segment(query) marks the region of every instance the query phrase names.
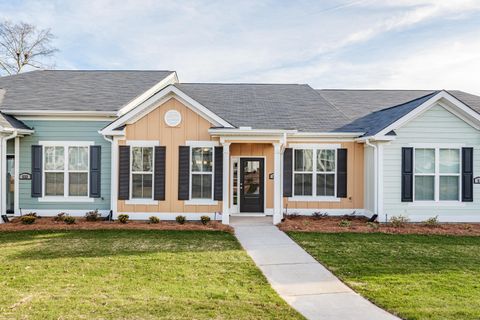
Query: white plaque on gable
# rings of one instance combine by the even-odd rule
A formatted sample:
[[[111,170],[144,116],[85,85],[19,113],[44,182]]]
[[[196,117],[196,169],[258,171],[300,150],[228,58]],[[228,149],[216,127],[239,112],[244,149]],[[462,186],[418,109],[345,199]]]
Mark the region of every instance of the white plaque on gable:
[[[170,110],[166,112],[164,118],[165,123],[169,126],[172,127],[178,126],[181,122],[182,118],[180,112],[179,112],[176,110]]]

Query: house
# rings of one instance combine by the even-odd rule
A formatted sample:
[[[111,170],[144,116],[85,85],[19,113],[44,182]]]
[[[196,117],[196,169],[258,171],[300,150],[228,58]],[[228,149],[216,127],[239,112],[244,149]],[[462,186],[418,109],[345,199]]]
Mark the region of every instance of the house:
[[[18,215],[33,211],[50,217],[62,211],[74,215],[84,215],[86,211],[98,209],[101,213],[129,214],[131,219],[145,219],[154,215],[164,219],[173,219],[178,215],[185,215],[189,219],[198,219],[203,215],[219,218],[227,225],[231,215],[272,215],[274,223],[279,223],[285,213],[310,214],[314,213],[379,215],[381,221],[394,215],[405,215],[416,222],[438,215],[440,221],[480,221],[480,188],[475,185],[475,173],[480,170],[480,97],[460,91],[388,90],[317,90],[303,84],[235,84],[181,83],[173,71],[36,71],[0,78],[0,212]]]

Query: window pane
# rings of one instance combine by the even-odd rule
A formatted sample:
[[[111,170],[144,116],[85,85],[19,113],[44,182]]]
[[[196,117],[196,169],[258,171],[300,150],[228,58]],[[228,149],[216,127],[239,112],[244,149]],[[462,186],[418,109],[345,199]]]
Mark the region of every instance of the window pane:
[[[295,171],[312,171],[313,169],[313,150],[310,150],[306,149],[304,150],[295,150]]]
[[[132,172],[141,172],[143,168],[142,161],[142,148],[140,147],[132,147]]]
[[[440,173],[460,173],[460,158],[459,149],[440,149],[440,157],[439,161]]]
[[[459,177],[457,176],[440,176],[440,200],[444,200],[457,201],[459,200]]]
[[[435,149],[415,149],[415,173],[435,173]]]
[[[212,175],[208,174],[193,174],[192,177],[192,199],[211,199],[212,197]]]
[[[45,195],[48,196],[63,196],[64,194],[64,173],[56,173],[46,172],[45,175]]]
[[[320,172],[334,172],[335,170],[335,150],[318,150],[317,153],[317,171]]]
[[[69,173],[69,195],[72,196],[87,196],[88,194],[88,186],[87,188],[88,180],[88,173]]]
[[[334,196],[334,181],[335,175],[333,174],[317,174],[317,195],[320,196]]]
[[[132,174],[132,198],[142,198],[151,199],[152,197],[152,174]]]
[[[212,162],[213,156],[213,148],[207,147],[194,147],[196,148],[192,148],[192,172],[210,172],[212,171],[213,161]]]
[[[415,176],[415,200],[434,200],[434,176]]]
[[[88,147],[69,147],[68,153],[69,159],[69,170],[88,170]]]
[[[294,177],[294,195],[305,196],[312,196],[312,174],[295,174]]]
[[[147,148],[142,148],[143,150],[143,171],[147,172],[151,172],[152,171],[153,163],[153,148],[149,147],[145,147]]]
[[[64,170],[64,148],[62,147],[45,147],[45,169],[48,170]]]

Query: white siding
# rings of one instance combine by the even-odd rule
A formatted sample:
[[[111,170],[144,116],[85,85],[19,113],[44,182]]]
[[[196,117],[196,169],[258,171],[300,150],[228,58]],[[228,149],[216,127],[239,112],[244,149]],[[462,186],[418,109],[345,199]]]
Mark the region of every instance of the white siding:
[[[411,146],[412,143],[430,143],[434,144],[445,143],[465,144],[465,146],[474,148],[474,176],[480,173],[480,132],[475,129],[439,105],[436,105],[415,119],[396,131],[397,135],[396,140],[385,145],[384,150],[384,214],[388,214],[389,217],[400,214],[409,216],[412,221],[422,221],[434,216],[438,215],[440,221],[448,222],[471,221],[480,222],[480,185],[474,185],[474,203],[462,202],[449,206],[423,206],[413,203],[401,202],[401,148]],[[386,217],[380,216],[381,221]]]
[[[365,209],[373,213],[375,208],[375,186],[374,181],[375,183],[374,164],[374,151],[373,147],[367,146],[365,143],[364,154],[364,203]]]

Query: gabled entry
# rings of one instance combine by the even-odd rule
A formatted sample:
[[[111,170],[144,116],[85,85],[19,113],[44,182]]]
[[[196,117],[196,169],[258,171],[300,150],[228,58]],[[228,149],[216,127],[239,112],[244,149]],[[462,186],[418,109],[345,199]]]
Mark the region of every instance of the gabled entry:
[[[240,212],[257,213],[263,213],[264,211],[264,158],[240,158]]]

